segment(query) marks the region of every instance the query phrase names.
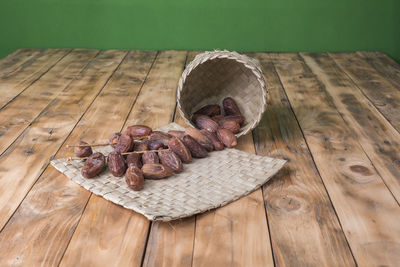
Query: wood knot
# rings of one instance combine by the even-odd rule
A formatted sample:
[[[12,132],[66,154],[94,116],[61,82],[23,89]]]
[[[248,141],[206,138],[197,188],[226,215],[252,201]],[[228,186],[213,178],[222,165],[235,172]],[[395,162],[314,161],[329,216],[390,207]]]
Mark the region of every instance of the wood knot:
[[[350,170],[354,172],[362,174],[362,175],[369,176],[373,174],[367,167],[360,165],[352,165],[351,167],[350,165]]]
[[[288,197],[283,197],[279,202],[279,207],[284,210],[289,212],[297,210],[301,208],[301,206],[300,202],[292,198]]]

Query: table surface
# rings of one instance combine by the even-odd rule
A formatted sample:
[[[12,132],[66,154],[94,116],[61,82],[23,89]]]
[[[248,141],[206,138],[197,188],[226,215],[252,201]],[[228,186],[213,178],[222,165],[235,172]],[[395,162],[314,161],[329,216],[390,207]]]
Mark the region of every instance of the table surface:
[[[82,139],[92,143],[106,138],[132,124],[144,124],[155,128],[173,121],[184,123],[176,111],[175,98],[177,84],[185,65],[199,52],[177,51],[140,51],[65,49],[33,50],[19,50],[0,61],[0,266],[16,265],[33,266],[140,266],[338,266],[398,266],[400,259],[400,66],[384,54],[377,52],[337,53],[250,53],[261,62],[270,93],[270,102],[261,122],[252,133],[240,138],[238,148],[247,152],[287,159],[288,163],[284,169],[260,189],[224,207],[182,220],[170,222],[150,222],[141,215],[114,204],[85,190],[48,165],[51,159],[71,156],[71,151],[65,147]]]

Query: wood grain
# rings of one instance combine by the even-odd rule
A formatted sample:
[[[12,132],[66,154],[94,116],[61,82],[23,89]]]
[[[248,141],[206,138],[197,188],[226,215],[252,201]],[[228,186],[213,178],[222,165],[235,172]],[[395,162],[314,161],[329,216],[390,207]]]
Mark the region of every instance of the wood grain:
[[[260,123],[253,132],[257,154],[289,160],[283,170],[271,179],[263,188],[265,206],[267,213],[275,261],[276,266],[354,266],[355,264],[348,245],[327,193],[316,168],[311,155],[295,117],[290,107],[287,97],[268,54],[258,53],[251,55],[260,61],[267,83],[270,99],[265,113]]]
[[[225,266],[229,265],[256,266],[271,266],[273,263],[268,231],[261,190],[258,190],[249,195],[224,207],[200,216],[192,217],[182,220],[167,223],[157,222],[152,224],[143,265],[148,266],[197,266]],[[254,146],[251,134],[239,139],[239,144],[237,148],[254,154]],[[175,123],[186,126],[180,114],[176,113]],[[187,62],[191,61],[199,51],[189,52]],[[257,229],[253,228],[257,224]]]
[[[261,188],[252,193],[235,201],[225,206],[197,216],[193,260],[193,266],[274,266],[266,217]],[[254,144],[251,134],[247,134],[239,139],[237,148],[248,153],[254,153]]]
[[[144,256],[142,266],[191,266],[192,262],[193,249],[195,226],[195,216],[180,220],[169,222],[151,222],[151,226]],[[176,102],[173,116],[171,119],[175,122],[185,127],[186,125],[176,108]],[[191,61],[198,52],[188,52],[185,62],[185,66]]]
[[[400,243],[398,238],[400,234],[400,208],[378,174],[356,138],[332,103],[323,86],[316,76],[309,70],[297,54],[272,54],[271,56],[295,114],[302,129],[306,140],[338,216],[345,234],[358,265],[362,266],[377,265],[395,266],[400,260]]]
[[[357,52],[357,55],[364,59],[367,63],[371,66],[383,77],[390,82],[397,88],[400,90],[400,65],[384,53],[380,52]]]
[[[132,266],[139,266],[141,263],[147,239],[150,223],[144,216],[122,207],[110,203],[105,199],[92,196],[89,201],[81,220],[61,262],[61,266],[72,266],[79,262],[81,265]],[[170,122],[174,109],[175,97],[178,80],[181,74],[186,55],[186,51],[163,51],[158,56],[140,93],[124,127],[135,124],[144,124],[156,128],[164,125]],[[122,235],[114,235],[115,231],[113,222],[113,218],[117,218],[124,223],[124,228],[126,232],[134,234],[128,236]],[[115,236],[107,247],[102,245],[107,236]],[[95,205],[96,209],[91,207]],[[96,229],[102,229],[98,232]]]
[[[172,266],[192,266],[193,247],[195,226],[195,216],[191,216],[191,217],[170,222],[152,222],[151,230],[147,244],[143,264],[143,266],[154,266],[159,267],[163,266],[167,267]]]
[[[90,192],[71,181],[51,166],[48,166],[3,230],[0,234],[0,250],[4,253],[0,265],[8,263],[18,262],[26,266],[35,266],[40,265],[53,266],[58,265],[71,238],[79,221],[90,195]],[[135,99],[155,58],[156,52],[146,51],[130,51],[94,102],[76,126],[66,141],[73,144],[82,139],[91,142],[107,140],[112,133],[121,129]],[[63,146],[55,156],[57,158],[67,157],[71,155],[71,150]]]
[[[354,84],[337,66],[327,54],[301,54],[301,55],[314,74],[316,74],[338,110],[342,115],[347,124],[359,141],[360,145],[368,156],[388,187],[399,203],[400,201],[400,134],[392,126],[358,89]]]
[[[396,129],[400,132],[400,90],[384,78],[372,67],[364,60],[356,54],[348,53],[329,53],[329,55],[348,76],[354,81],[357,86],[364,94]]]
[[[109,77],[121,61],[126,52],[119,51],[108,51],[99,55],[85,71],[83,75],[71,83],[68,88],[58,95],[52,102],[10,147],[0,158],[0,211],[0,228],[2,228],[28,192],[39,176],[47,166],[49,162],[76,124],[102,88]]]
[[[19,49],[5,57],[0,60],[0,77],[9,73],[13,72],[19,68],[23,65],[28,65],[33,61],[34,61],[36,57],[44,52],[44,50],[42,49]]]
[[[2,96],[0,99],[0,110],[9,103],[22,92],[48,72],[52,67],[56,64],[66,55],[71,51],[67,49],[49,49],[41,51],[34,57],[29,60],[25,61],[19,66],[10,72],[4,74],[0,74],[0,91],[2,92]]]
[[[75,78],[88,64],[89,61],[94,58],[99,51],[95,50],[74,50],[60,61],[60,62],[36,82],[17,97],[16,99],[0,110],[0,135],[2,140],[0,143],[0,154],[4,152],[7,148],[26,128],[55,98],[58,94],[64,90],[68,90],[68,86]]]

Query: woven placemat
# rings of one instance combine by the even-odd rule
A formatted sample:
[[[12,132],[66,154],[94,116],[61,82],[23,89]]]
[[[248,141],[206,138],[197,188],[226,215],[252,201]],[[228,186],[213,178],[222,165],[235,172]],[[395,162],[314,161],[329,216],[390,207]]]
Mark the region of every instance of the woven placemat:
[[[229,203],[257,189],[266,182],[284,166],[285,160],[259,156],[243,152],[236,149],[226,149],[209,153],[208,157],[201,159],[193,159],[192,163],[184,165],[184,171],[162,180],[145,180],[144,189],[140,191],[133,191],[127,185],[124,177],[118,178],[111,175],[108,170],[103,172],[97,179],[87,179],[82,176],[80,170],[83,165],[83,161],[73,161],[69,162],[65,159],[57,159],[50,162],[53,166],[72,180],[91,192],[126,208],[142,214],[150,220],[161,221],[168,221],[186,217],[219,207]],[[177,124],[173,123],[159,129],[165,131],[172,129],[183,129]],[[110,146],[95,150],[104,153],[110,152],[114,149]]]

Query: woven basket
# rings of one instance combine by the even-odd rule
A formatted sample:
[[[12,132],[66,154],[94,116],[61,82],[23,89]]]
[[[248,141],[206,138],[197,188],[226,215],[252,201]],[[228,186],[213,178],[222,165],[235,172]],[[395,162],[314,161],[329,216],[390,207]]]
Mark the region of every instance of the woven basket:
[[[222,108],[222,100],[226,97],[230,96],[236,101],[241,111],[245,118],[245,123],[236,135],[238,137],[247,133],[256,127],[261,119],[262,115],[266,108],[267,100],[267,91],[265,79],[260,67],[256,60],[240,54],[236,52],[222,51],[212,51],[203,53],[196,56],[194,60],[189,64],[183,72],[178,85],[177,95],[178,109],[185,121],[189,125],[194,126],[191,120],[192,114],[200,108],[208,104],[220,104]]]

